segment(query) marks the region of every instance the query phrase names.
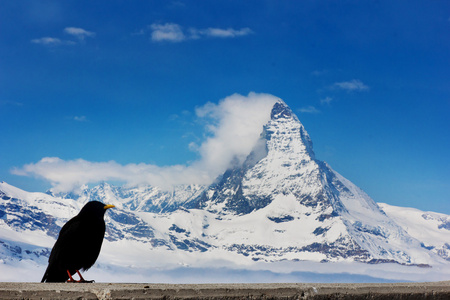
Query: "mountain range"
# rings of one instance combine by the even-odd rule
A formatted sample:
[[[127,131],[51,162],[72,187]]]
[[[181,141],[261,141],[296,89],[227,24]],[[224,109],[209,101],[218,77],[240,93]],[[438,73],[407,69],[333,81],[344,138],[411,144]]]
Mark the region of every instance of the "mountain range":
[[[29,193],[4,182],[0,182],[0,266],[15,266],[14,270],[26,269],[25,262],[37,269],[45,268],[50,251],[62,225],[79,211],[86,202],[96,200],[115,205],[106,215],[107,231],[99,265],[105,268],[172,268],[176,266],[226,266],[230,264],[243,268],[276,265],[300,262],[312,262],[321,264],[348,263],[363,265],[407,266],[424,270],[449,268],[450,264],[450,215],[397,207],[375,202],[362,190],[334,170],[326,163],[315,158],[312,141],[298,118],[284,102],[279,100],[272,108],[269,122],[261,129],[260,138],[243,163],[236,162],[210,185],[185,185],[166,190],[153,186],[124,187],[102,183],[93,187],[83,186],[79,193]]]

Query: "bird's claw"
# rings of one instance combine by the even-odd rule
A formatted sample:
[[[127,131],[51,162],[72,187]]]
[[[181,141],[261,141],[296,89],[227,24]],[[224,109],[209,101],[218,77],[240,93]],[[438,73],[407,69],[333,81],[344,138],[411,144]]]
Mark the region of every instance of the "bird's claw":
[[[69,279],[65,282],[70,283],[95,283],[95,280],[89,280],[81,279],[79,280]]]
[[[95,283],[95,280],[85,280],[83,281],[81,282],[83,283]]]
[[[67,283],[93,283],[96,281],[94,280],[85,280],[82,276],[78,270],[76,270],[76,274],[77,272],[81,280],[75,280],[71,275],[69,270],[67,270],[67,274],[69,275],[69,280],[68,278]]]

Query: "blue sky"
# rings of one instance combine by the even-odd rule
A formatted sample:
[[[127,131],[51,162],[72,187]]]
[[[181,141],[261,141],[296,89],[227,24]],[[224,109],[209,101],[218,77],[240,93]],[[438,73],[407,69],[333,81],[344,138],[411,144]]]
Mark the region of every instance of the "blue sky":
[[[0,179],[27,191],[45,191],[64,177],[73,184],[86,174],[63,172],[81,166],[93,173],[91,181],[95,181],[97,172],[152,170],[171,176],[178,169],[180,177],[189,166],[205,164],[209,142],[227,138],[221,126],[229,126],[240,113],[225,106],[233,101],[251,112],[258,111],[271,96],[283,99],[298,116],[313,140],[316,157],[327,162],[337,171],[366,191],[375,201],[450,214],[450,3],[445,1],[42,1],[1,1],[0,18]],[[255,116],[255,125],[262,121]]]

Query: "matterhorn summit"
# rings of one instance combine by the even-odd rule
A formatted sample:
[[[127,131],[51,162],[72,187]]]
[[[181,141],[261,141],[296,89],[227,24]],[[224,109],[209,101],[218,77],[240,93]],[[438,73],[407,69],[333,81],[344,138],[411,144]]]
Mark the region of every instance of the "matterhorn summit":
[[[272,108],[270,121],[263,128],[260,140],[242,165],[229,169],[194,202],[190,206],[225,215],[237,215],[243,220],[247,214],[259,216],[260,228],[250,231],[250,235],[243,238],[246,242],[240,245],[234,245],[243,253],[256,259],[279,258],[311,259],[325,261],[352,260],[375,263],[380,262],[393,261],[404,264],[425,264],[430,259],[429,254],[410,249],[421,249],[420,243],[409,235],[389,218],[367,194],[336,172],[326,163],[315,159],[312,142],[304,127],[286,104],[280,100]],[[254,251],[262,242],[270,251],[262,252]],[[258,236],[265,237],[255,244]],[[257,230],[262,232],[252,236]]]

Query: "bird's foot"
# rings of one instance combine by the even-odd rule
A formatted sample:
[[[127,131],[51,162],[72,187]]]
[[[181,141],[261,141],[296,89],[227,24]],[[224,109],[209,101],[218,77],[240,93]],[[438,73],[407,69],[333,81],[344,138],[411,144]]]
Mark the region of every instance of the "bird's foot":
[[[70,283],[93,283],[96,281],[92,280],[85,280],[80,273],[79,270],[76,270],[76,273],[79,275],[80,279],[81,280],[75,280],[70,273],[68,269],[67,271],[68,276],[69,274],[69,279],[65,282]]]
[[[95,283],[95,280],[72,280],[70,279],[65,282],[69,283]]]
[[[81,283],[95,283],[95,280],[81,280],[83,281],[80,280]]]

